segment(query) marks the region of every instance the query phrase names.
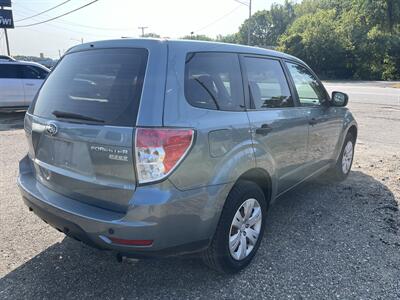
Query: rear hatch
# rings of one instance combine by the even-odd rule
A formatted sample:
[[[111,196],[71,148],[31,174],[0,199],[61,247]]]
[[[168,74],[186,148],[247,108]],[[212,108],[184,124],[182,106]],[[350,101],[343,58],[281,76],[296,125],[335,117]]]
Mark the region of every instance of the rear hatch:
[[[136,121],[148,57],[147,49],[120,48],[73,52],[65,56],[50,75],[39,92],[26,117],[25,124],[29,142],[29,155],[34,164],[36,179],[50,189],[71,198],[96,206],[121,212],[126,211],[136,185],[133,150]]]

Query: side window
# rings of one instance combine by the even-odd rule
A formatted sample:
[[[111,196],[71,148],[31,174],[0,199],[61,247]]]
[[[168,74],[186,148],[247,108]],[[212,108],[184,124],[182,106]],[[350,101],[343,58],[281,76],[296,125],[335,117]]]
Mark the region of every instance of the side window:
[[[21,77],[19,70],[18,65],[8,64],[1,64],[0,67],[0,78],[7,79],[20,79]]]
[[[238,55],[231,53],[223,53],[202,52],[198,53],[189,53],[186,58],[185,73],[185,80],[184,87],[186,100],[193,106],[208,109],[232,111],[242,111],[244,106],[244,101],[241,72],[240,68]]]
[[[292,63],[287,63],[288,68],[291,75],[293,79],[299,98],[301,106],[319,106],[329,98],[323,86],[319,82],[316,77],[311,74],[308,69],[300,65]]]
[[[22,70],[23,78],[26,79],[43,79],[47,76],[47,72],[46,74],[45,71],[37,67],[33,66],[23,65],[25,66],[21,66]]]
[[[40,78],[41,79],[46,79],[46,77],[47,77],[49,73],[48,71],[43,69],[39,67],[33,67],[39,72]]]
[[[280,62],[276,60],[264,58],[246,57],[245,59],[250,95],[252,103],[252,108],[255,109],[262,110],[270,108],[274,108],[293,107],[294,105],[293,99],[291,95],[289,87]]]

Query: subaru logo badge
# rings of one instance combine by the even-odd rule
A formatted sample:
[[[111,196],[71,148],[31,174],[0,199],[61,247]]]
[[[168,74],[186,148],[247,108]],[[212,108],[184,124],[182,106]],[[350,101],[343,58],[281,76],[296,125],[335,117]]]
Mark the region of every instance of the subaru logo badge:
[[[46,125],[46,129],[47,133],[51,135],[52,136],[56,135],[58,132],[58,128],[56,124],[54,123],[49,123]]]

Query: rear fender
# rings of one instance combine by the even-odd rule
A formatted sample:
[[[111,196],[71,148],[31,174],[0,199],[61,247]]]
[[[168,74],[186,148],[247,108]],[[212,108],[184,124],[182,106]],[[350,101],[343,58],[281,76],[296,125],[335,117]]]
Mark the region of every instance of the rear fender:
[[[278,188],[278,178],[276,170],[276,162],[268,151],[266,151],[265,146],[260,144],[255,140],[253,145],[254,147],[254,153],[257,164],[257,168],[261,169],[265,171],[269,174],[271,181],[271,201],[272,203],[275,199],[277,194]]]

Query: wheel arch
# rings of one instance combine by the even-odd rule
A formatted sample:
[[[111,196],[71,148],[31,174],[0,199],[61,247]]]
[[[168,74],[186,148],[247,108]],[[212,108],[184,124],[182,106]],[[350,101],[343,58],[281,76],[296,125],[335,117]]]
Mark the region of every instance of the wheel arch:
[[[356,141],[357,140],[358,132],[358,127],[356,122],[354,121],[356,120],[352,120],[351,122],[346,123],[346,126],[344,126],[343,131],[342,131],[338,142],[333,156],[333,161],[335,162],[337,161],[339,157],[343,146],[345,141],[345,139],[348,133],[351,133]]]
[[[268,205],[271,202],[272,198],[272,179],[270,175],[266,170],[259,168],[254,168],[249,170],[248,170],[241,175],[236,181],[234,185],[239,181],[241,180],[245,180],[253,182],[258,185],[263,192]]]
[[[354,124],[352,124],[347,131],[347,133],[351,133],[355,140],[357,140],[358,130],[357,126]]]

